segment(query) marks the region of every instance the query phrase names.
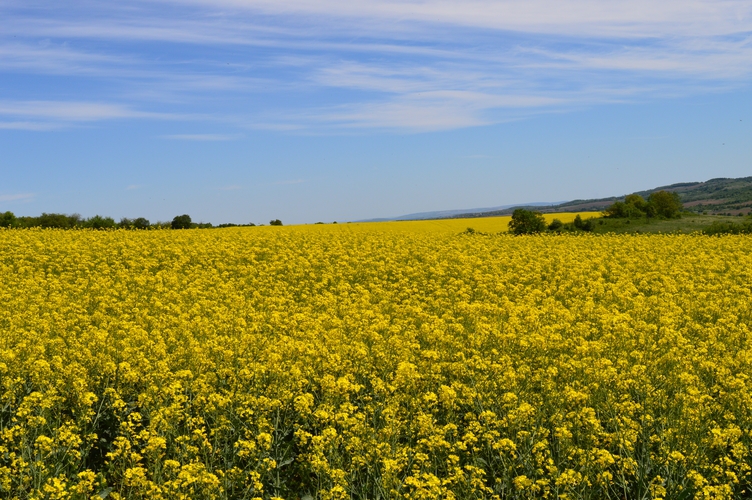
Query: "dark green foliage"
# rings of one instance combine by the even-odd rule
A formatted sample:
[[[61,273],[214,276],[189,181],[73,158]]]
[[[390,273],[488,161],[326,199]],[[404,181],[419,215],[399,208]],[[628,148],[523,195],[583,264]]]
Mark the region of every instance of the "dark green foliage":
[[[255,224],[251,222],[251,223],[244,224],[226,223],[220,224],[213,227],[219,228],[240,227],[254,227],[257,225]]]
[[[524,209],[517,209],[512,213],[512,218],[509,223],[509,230],[515,234],[532,234],[541,232],[546,230],[546,223],[544,218],[540,213]]]
[[[150,221],[142,217],[140,217],[133,220],[131,226],[134,229],[148,229],[150,226]]]
[[[172,229],[189,229],[191,226],[191,219],[189,215],[185,214],[179,216],[175,216],[171,224]]]
[[[644,212],[646,208],[647,204],[646,200],[638,194],[631,194],[627,196],[626,195],[624,203],[629,206],[630,206],[639,211]]]
[[[663,190],[652,193],[646,202],[639,194],[632,194],[627,196],[623,202],[618,201],[607,207],[604,212],[604,217],[615,218],[637,219],[645,217],[652,218],[658,217],[667,219],[680,217],[683,207],[680,197],[676,192],[671,192]]]
[[[551,231],[559,231],[562,229],[563,225],[562,221],[556,218],[552,220],[553,221],[549,224],[548,229]]]
[[[31,223],[28,227],[38,226],[44,228],[72,228],[78,226],[81,221],[80,215],[76,214],[69,215],[50,213],[42,213],[41,216],[34,218],[27,218],[30,219],[37,219],[35,220],[27,220],[27,223]]]
[[[104,217],[97,215],[81,222],[79,227],[83,227],[95,229],[112,229],[116,227],[116,224],[113,218],[109,217]]]
[[[588,218],[587,220],[583,220],[579,214],[577,214],[573,222],[574,228],[585,231],[590,232],[595,228],[595,222],[593,218]]]
[[[273,219],[275,220],[271,220],[269,224],[273,226],[281,226],[283,225],[282,221],[278,219]]]
[[[150,221],[142,217],[141,217],[136,219],[122,218],[116,226],[123,229],[148,229],[150,226]]]
[[[736,223],[729,221],[716,221],[702,231],[703,233],[708,235],[731,234],[752,234],[752,221],[747,221],[740,223]]]
[[[7,211],[4,213],[0,214],[0,227],[17,227],[18,221],[15,215],[11,211]]]
[[[606,217],[617,218],[626,218],[631,219],[644,217],[648,208],[648,203],[640,195],[632,194],[626,197],[624,202],[617,201],[605,209],[604,213]]]
[[[650,195],[648,199],[647,210],[652,209],[656,216],[667,218],[675,218],[680,216],[683,206],[680,197],[676,192],[658,191]],[[649,210],[647,215],[650,215]]]

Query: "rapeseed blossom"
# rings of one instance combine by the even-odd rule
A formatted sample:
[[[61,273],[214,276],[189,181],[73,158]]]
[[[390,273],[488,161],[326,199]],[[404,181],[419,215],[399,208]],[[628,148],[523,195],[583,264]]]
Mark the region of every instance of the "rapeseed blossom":
[[[441,225],[436,222],[172,231],[0,230],[0,497],[18,499],[121,499],[570,498],[748,498],[752,481],[752,254],[747,236],[651,235],[584,235],[517,237],[500,234],[458,234],[468,225],[487,233],[504,222],[486,220]]]

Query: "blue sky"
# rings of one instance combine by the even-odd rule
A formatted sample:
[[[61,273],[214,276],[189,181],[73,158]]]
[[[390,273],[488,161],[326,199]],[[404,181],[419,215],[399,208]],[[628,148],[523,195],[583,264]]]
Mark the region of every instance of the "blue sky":
[[[277,217],[290,224],[385,217],[414,212],[608,196],[669,183],[751,175],[752,131],[752,3],[747,0],[646,1],[562,0],[386,0],[194,0],[106,2],[52,2],[0,0],[0,209],[26,215],[57,212],[167,220],[186,212],[196,221],[261,223]]]

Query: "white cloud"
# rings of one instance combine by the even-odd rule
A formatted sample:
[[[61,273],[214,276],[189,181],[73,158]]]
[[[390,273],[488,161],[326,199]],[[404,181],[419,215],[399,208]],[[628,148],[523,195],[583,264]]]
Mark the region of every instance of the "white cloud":
[[[126,106],[117,104],[82,102],[52,101],[0,101],[0,115],[4,115],[78,122],[94,121],[121,118],[175,118],[170,115],[133,110]]]
[[[752,71],[752,4],[747,0],[633,0],[629,2],[598,0],[136,0],[127,5],[96,3],[51,11],[38,3],[9,17],[0,39],[0,71],[74,76],[111,84],[112,93],[70,101],[0,101],[0,129],[47,130],[69,124],[118,119],[181,119],[247,129],[312,132],[372,128],[424,131],[479,126],[529,114],[603,102],[623,102],[636,98],[673,96],[726,89],[748,83]],[[243,136],[210,133],[165,135],[166,139],[193,141],[229,141]],[[159,112],[167,107],[185,110],[181,115]]]
[[[37,131],[48,131],[61,128],[61,125],[57,123],[45,123],[29,121],[5,121],[7,122],[0,121],[0,130],[14,130]]]
[[[492,114],[493,110],[504,109],[509,111],[540,108],[568,104],[565,99],[545,96],[525,95],[497,95],[479,92],[465,91],[432,91],[398,96],[390,100],[317,110],[308,115],[290,116],[291,121],[308,121],[311,128],[316,128],[316,123],[338,128],[352,128],[361,129],[372,128],[398,130],[428,131],[445,130],[486,125],[511,119],[515,114],[500,118]]]
[[[30,193],[19,193],[17,194],[12,194],[0,195],[0,202],[21,201],[29,201],[35,197],[35,195]]]
[[[240,136],[236,134],[174,134],[162,136],[163,138],[175,140],[198,141],[228,141],[240,138]]]
[[[364,24],[384,29],[383,23],[404,23],[413,22],[431,25],[439,24],[496,30],[575,36],[579,37],[600,36],[640,37],[674,35],[713,36],[750,31],[752,27],[752,4],[745,0],[697,0],[690,2],[682,0],[632,0],[625,2],[602,0],[286,0],[282,2],[275,0],[176,0],[168,3],[210,6],[214,8],[258,11],[273,15],[298,16],[315,15],[328,18],[346,18],[362,20]],[[364,29],[360,23],[356,29]]]

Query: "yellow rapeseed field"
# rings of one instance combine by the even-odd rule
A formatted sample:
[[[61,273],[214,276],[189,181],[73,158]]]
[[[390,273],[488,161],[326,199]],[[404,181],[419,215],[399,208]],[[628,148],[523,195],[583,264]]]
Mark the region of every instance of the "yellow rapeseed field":
[[[23,499],[429,499],[560,498],[564,499],[749,498],[752,479],[752,239],[746,236],[652,235],[582,235],[516,237],[499,233],[505,222],[500,219],[439,222],[243,228],[175,231],[0,230],[0,498]],[[460,234],[468,225],[488,234]]]

